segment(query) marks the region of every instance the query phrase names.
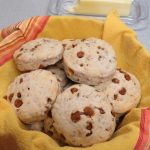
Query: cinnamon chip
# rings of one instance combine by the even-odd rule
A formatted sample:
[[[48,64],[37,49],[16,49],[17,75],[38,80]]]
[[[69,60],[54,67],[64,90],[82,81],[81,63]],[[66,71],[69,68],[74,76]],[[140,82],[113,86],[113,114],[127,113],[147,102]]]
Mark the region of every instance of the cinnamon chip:
[[[15,99],[14,105],[18,108],[23,104],[22,100],[18,99],[16,101]]]
[[[113,128],[110,127],[105,129],[107,131],[109,131]]]
[[[87,133],[86,136],[88,136],[92,135],[92,131],[89,132],[91,133]]]
[[[21,53],[17,55],[16,58],[20,57],[22,54],[23,53]]]
[[[80,58],[84,57],[84,52],[83,51],[79,51],[77,54],[77,57]]]
[[[20,80],[20,83],[24,82],[23,81],[22,77]]]
[[[78,122],[81,118],[80,116],[80,112],[78,111],[75,112],[71,114],[71,119],[74,123]]]
[[[78,45],[76,44],[72,44],[72,48],[76,47]]]
[[[78,90],[78,89],[74,87],[75,88],[71,88],[71,93],[73,94],[77,92]]]
[[[131,78],[129,74],[125,74],[124,76],[127,81],[131,80]]]
[[[7,96],[6,94],[3,98],[6,100],[7,100]]]
[[[84,113],[85,115],[90,117],[94,115],[94,112],[92,108],[88,106],[84,108]]]
[[[14,95],[14,93],[13,93],[11,94],[10,94],[8,98],[10,101],[10,103]]]
[[[51,98],[47,98],[47,101],[48,103],[52,101]]]
[[[67,44],[63,44],[61,45],[65,48]]]
[[[102,57],[103,56],[99,56],[98,59],[100,61]]]
[[[87,122],[86,130],[87,128],[87,130],[91,130],[93,127],[93,126],[91,122]]]
[[[105,112],[103,108],[99,108],[99,110],[101,114],[105,114]]]
[[[112,82],[118,84],[119,82],[120,81],[116,78],[114,78],[113,77]]]
[[[24,49],[22,48],[19,50],[22,51]]]
[[[21,93],[19,91],[17,94],[18,99],[19,98],[21,98]]]
[[[83,67],[85,65],[81,64],[80,63],[80,67]]]
[[[118,92],[122,95],[125,95],[126,93],[126,89],[124,87]]]
[[[36,45],[35,45],[34,49],[35,47],[35,49],[39,47],[40,46],[42,45],[40,44]]]
[[[117,94],[114,94],[114,100],[116,100],[118,96]]]

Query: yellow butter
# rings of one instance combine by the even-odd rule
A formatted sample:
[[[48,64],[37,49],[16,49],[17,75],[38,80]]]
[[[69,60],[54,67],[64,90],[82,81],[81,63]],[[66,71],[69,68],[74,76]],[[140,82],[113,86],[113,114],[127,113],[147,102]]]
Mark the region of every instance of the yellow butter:
[[[119,13],[119,15],[124,16],[128,16],[130,12],[130,8],[131,6],[132,0],[79,0],[77,4],[73,8],[69,9],[69,12],[77,14],[85,14],[90,15],[88,14],[95,15],[104,15],[109,14],[107,13],[113,9],[116,9]]]

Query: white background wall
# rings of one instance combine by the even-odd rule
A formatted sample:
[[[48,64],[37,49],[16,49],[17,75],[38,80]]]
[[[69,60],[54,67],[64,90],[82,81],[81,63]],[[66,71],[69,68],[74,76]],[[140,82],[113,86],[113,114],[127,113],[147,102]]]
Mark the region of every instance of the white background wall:
[[[45,15],[47,14],[48,8],[49,0],[0,0],[0,28],[7,26],[11,24],[32,16]]]
[[[26,18],[28,18],[32,16],[44,15],[48,15],[48,10],[49,0],[0,0],[0,28],[4,27],[22,20]],[[150,20],[149,23],[148,27],[144,30],[138,32],[137,34],[139,39],[145,46],[145,47],[149,49],[150,52]],[[150,0],[147,0],[149,7],[150,9]]]

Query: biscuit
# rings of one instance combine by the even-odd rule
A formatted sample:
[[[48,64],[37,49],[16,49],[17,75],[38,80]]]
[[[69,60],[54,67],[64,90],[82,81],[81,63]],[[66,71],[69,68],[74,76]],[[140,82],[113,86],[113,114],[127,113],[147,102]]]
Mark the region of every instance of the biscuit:
[[[70,87],[57,97],[56,101],[53,106],[52,110],[52,114],[54,122],[53,125],[58,133],[63,135],[65,142],[69,144],[69,145],[78,146],[89,146],[96,143],[103,142],[109,139],[113,133],[115,128],[116,123],[115,122],[115,118],[112,113],[112,106],[105,100],[106,98],[104,94],[96,92],[94,88],[90,86],[82,84],[77,84]]]
[[[127,112],[133,108],[136,107],[140,100],[141,96],[141,91],[140,84],[136,77],[132,74],[127,72],[120,69],[118,69],[115,74],[111,81],[111,82],[107,88],[106,92],[107,94],[108,102],[109,100],[113,107],[114,112],[118,115],[121,114],[122,114]]]
[[[68,78],[67,78],[65,73],[64,70],[63,70],[59,68],[54,66],[51,66],[46,69],[50,71],[51,71],[53,75],[55,75],[57,79],[58,83],[59,82],[62,89],[66,86],[68,82]]]
[[[63,58],[64,65],[65,71],[67,75],[72,81],[84,84],[93,85],[100,85],[100,84],[105,82],[111,78],[114,74],[116,69],[116,62],[115,53],[113,49],[109,44],[102,40],[101,39],[91,38],[77,44],[77,46],[68,50],[64,51]],[[95,43],[92,42],[94,41]]]
[[[49,71],[39,69],[39,70],[34,71],[17,76],[13,82],[9,85],[7,92],[7,99],[11,104],[14,110],[16,111],[17,115],[22,122],[27,124],[31,124],[31,123],[40,121],[45,119],[47,113],[51,108],[56,99],[56,97],[59,93],[59,86],[60,86],[55,76]]]
[[[47,67],[48,65],[52,65],[56,63],[61,59],[62,59],[63,49],[63,47],[60,41],[53,39],[41,38],[39,39],[33,40],[24,44],[16,51],[15,51],[14,55],[14,59],[18,69],[21,71],[25,72],[33,70],[40,69]]]
[[[45,120],[44,121],[44,132],[52,138],[62,146],[63,145],[65,145],[64,137],[60,134],[58,134],[58,133],[55,129],[53,125],[54,121],[52,117],[51,111],[49,111],[47,116]]]
[[[66,40],[62,40],[62,44],[64,48],[64,50],[68,50],[75,47],[75,45],[76,47],[78,43],[82,42],[82,40],[80,39],[64,39]]]

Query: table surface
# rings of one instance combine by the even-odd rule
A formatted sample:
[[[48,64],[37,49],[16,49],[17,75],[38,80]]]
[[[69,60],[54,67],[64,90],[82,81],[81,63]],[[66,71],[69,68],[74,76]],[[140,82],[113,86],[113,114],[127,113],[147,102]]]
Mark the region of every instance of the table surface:
[[[48,10],[49,0],[0,0],[0,28],[1,28],[5,27],[9,25],[17,22],[30,17],[32,16],[47,15],[48,15]],[[150,26],[148,26],[145,30],[139,31],[137,32],[138,38],[150,52]],[[149,7],[150,5],[150,0],[147,0]],[[149,18],[149,22],[150,24],[150,20]],[[150,15],[150,12],[149,13]]]

